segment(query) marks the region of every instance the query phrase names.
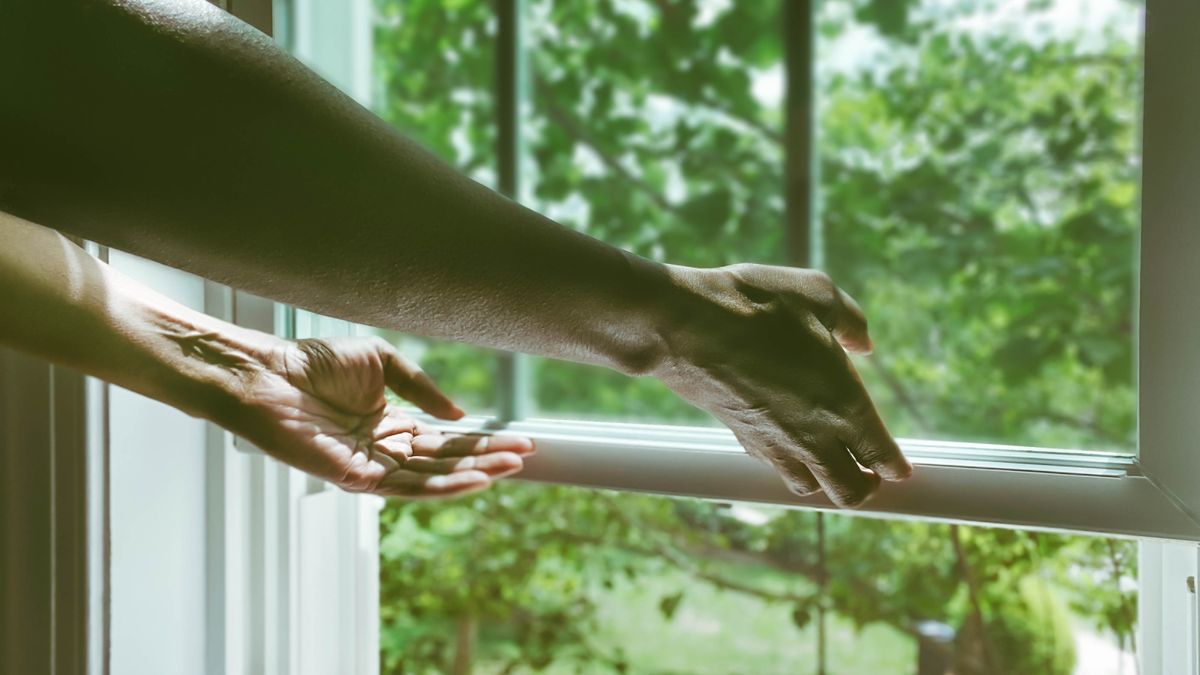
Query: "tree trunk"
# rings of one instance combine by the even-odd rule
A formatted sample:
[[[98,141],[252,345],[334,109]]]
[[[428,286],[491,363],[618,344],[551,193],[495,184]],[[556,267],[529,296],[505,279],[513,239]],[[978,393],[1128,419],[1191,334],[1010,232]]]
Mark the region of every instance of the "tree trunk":
[[[456,640],[453,666],[451,671],[452,675],[468,675],[472,672],[474,655],[478,629],[477,619],[472,615],[464,614],[458,617],[456,624]]]
[[[818,511],[816,515],[816,523],[818,543],[818,577],[819,599],[817,610],[817,638],[818,644],[817,675],[826,675],[827,644],[826,623],[826,598],[828,583],[828,576],[826,562],[826,542],[824,516],[823,512]]]
[[[949,525],[950,538],[961,577],[967,588],[970,607],[970,612],[963,630],[960,634],[961,646],[959,650],[960,658],[965,656],[967,663],[959,663],[960,668],[969,672],[973,669],[968,663],[974,662],[974,668],[983,673],[999,673],[996,655],[991,647],[987,623],[983,610],[976,578],[962,542],[958,525]]]

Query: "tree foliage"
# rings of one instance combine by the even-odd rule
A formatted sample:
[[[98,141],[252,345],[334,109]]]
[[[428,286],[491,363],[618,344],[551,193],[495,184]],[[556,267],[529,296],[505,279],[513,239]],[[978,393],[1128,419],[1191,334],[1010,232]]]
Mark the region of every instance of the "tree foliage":
[[[1137,220],[1139,60],[1135,5],[1112,0],[1090,17],[1066,17],[1053,2],[1002,3],[997,0],[826,0],[817,18],[819,229],[825,268],[865,306],[879,351],[857,364],[891,428],[902,435],[1128,451],[1134,435],[1133,288]],[[383,517],[383,658],[388,673],[463,672],[463,630],[480,637],[470,660],[495,672],[657,672],[657,663],[633,662],[599,625],[606,596],[623,583],[646,589],[664,625],[704,611],[690,602],[702,585],[785,609],[791,618],[770,640],[811,639],[820,609],[859,627],[882,626],[913,642],[919,622],[935,620],[956,628],[956,673],[1071,672],[1074,661],[1069,614],[1132,647],[1136,550],[1128,541],[828,516],[822,546],[812,513],[760,510],[756,521],[716,504],[518,484],[449,504],[390,504]],[[653,258],[704,267],[748,260],[784,264],[781,34],[777,2],[528,1],[527,202],[568,225]],[[487,184],[493,180],[493,7],[482,0],[376,0],[377,108],[382,116]],[[709,420],[654,382],[571,364],[536,363],[537,406],[548,414],[705,423]],[[469,406],[492,405],[492,356],[485,351],[406,339],[429,371]],[[688,673],[738,671],[736,649],[727,663],[689,663]]]

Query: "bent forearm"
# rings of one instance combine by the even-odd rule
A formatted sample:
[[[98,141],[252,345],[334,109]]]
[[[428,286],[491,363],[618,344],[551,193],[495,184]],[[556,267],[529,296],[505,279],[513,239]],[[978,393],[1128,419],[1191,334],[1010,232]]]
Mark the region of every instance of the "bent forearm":
[[[663,308],[680,306],[670,271],[561,226],[469,180],[390,128],[278,49],[267,38],[200,1],[157,4],[110,2],[12,2],[0,11],[0,139],[0,209],[267,296],[330,315],[428,335],[606,365],[631,373],[649,370],[662,352]]]
[[[233,326],[185,307],[139,285],[92,258],[58,233],[0,212],[0,303],[0,343],[74,368],[167,403],[193,415],[224,423],[238,406],[237,387],[238,371],[255,366],[274,345],[273,337]]]

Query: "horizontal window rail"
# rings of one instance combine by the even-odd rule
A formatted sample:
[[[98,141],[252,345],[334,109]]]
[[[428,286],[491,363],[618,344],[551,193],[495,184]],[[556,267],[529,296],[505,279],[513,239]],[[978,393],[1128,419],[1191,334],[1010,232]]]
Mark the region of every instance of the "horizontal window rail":
[[[909,481],[887,484],[857,513],[883,517],[906,517],[989,524],[1009,527],[1200,541],[1200,525],[1151,479],[1141,473],[1136,457],[1121,454],[940,441],[900,439],[900,444],[918,469]],[[531,481],[727,501],[746,501],[800,508],[833,509],[824,495],[799,496],[789,492],[772,468],[745,453],[727,429],[540,419],[501,423],[490,417],[478,416],[451,423],[418,416],[446,431],[492,433],[499,430],[533,437],[539,450],[518,478]]]
[[[646,448],[684,452],[704,452],[745,453],[731,432],[721,427],[682,426],[540,418],[503,423],[490,416],[474,416],[452,423],[425,418],[447,430],[460,431],[487,431],[499,429],[529,436],[537,440],[593,444],[598,446],[635,444]],[[1128,475],[1140,475],[1134,456],[1107,452],[979,443],[899,438],[898,442],[907,457],[917,465],[924,465],[1097,476],[1117,478]]]

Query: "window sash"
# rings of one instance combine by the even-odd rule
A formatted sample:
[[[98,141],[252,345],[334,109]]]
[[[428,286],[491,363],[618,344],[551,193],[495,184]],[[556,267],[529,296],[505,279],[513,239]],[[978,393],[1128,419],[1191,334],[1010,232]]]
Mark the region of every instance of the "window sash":
[[[1158,383],[1168,379],[1186,390],[1186,401],[1200,401],[1200,371],[1189,389],[1159,358],[1142,358],[1138,400],[1142,420],[1136,457],[1051,449],[910,440],[901,443],[918,468],[918,478],[902,486],[891,486],[864,511],[934,517],[967,518],[1015,525],[1200,540],[1200,488],[1173,472],[1160,478],[1161,470],[1181,465],[1193,476],[1200,475],[1200,447],[1185,457],[1184,439],[1200,437],[1200,429],[1183,414],[1164,415]],[[727,431],[668,426],[612,425],[596,427],[580,422],[548,423],[527,417],[535,387],[523,356],[501,355],[498,381],[500,415],[487,423],[539,435],[541,446],[573,448],[577,464],[534,459],[524,475],[542,481],[591,484],[579,469],[593,454],[608,457],[619,450],[632,462],[659,475],[680,475],[675,466],[687,461],[682,452],[689,444],[736,449]],[[1155,102],[1181,89],[1199,91],[1200,81],[1186,89],[1187,72],[1200,72],[1200,56],[1189,52],[1184,27],[1200,24],[1196,8],[1174,7],[1163,0],[1147,0],[1144,186],[1142,229],[1142,270],[1156,270],[1155,262],[1176,238],[1169,235],[1183,228],[1177,220],[1158,219],[1160,165],[1200,156],[1200,149],[1177,140],[1190,134],[1181,114],[1166,120],[1167,104]],[[813,0],[780,0],[783,17],[786,139],[785,160],[786,237],[790,262],[799,265],[820,265],[820,234],[813,216],[816,169],[814,159]],[[498,138],[497,168],[501,192],[520,197],[521,98],[526,77],[522,38],[523,0],[503,0],[497,4],[496,87]],[[1150,297],[1164,297],[1163,288],[1200,288],[1200,278],[1181,281],[1186,269],[1180,264],[1176,274],[1141,284],[1142,314],[1138,337],[1143,348],[1174,328],[1146,310]],[[628,471],[594,482],[603,487],[731,498],[720,489],[692,490],[669,479],[633,480]],[[745,484],[727,491],[768,495],[772,503],[828,507],[823,497],[799,498],[747,476]],[[1190,343],[1171,342],[1167,351],[1177,360],[1200,362],[1200,311],[1193,313]],[[955,482],[975,490],[1002,489],[1022,495],[1035,512],[972,496],[981,493],[956,489]],[[1153,69],[1151,61],[1170,63],[1178,54],[1191,59],[1198,68]],[[1104,496],[1103,507],[1083,509],[1062,500],[1062,494],[1076,494],[1087,503]],[[1043,485],[1057,494],[1048,496],[1023,486]],[[1195,245],[1182,250],[1200,251],[1200,235],[1193,234]],[[918,494],[942,486],[941,497]],[[1158,422],[1150,431],[1143,422],[1148,418]],[[1170,193],[1162,201],[1177,200],[1182,196]],[[685,472],[703,485],[705,477]],[[743,460],[725,457],[732,465]]]
[[[1139,459],[1124,456],[971,444],[900,440],[921,469],[911,482],[891,487],[862,510],[863,515],[915,517],[978,522],[1038,529],[1057,529],[1200,541],[1200,525],[1183,510],[1176,495],[1143,471],[1160,448],[1147,446],[1142,433],[1144,455]],[[786,491],[770,469],[745,455],[722,429],[530,419],[514,404],[501,419],[474,418],[452,427],[458,430],[492,429],[499,425],[534,437],[542,450],[521,475],[527,480],[728,500],[741,500],[820,508],[829,506],[820,497],[800,498]],[[1199,577],[1197,546],[1143,539],[1140,556],[1139,653],[1144,672],[1176,672],[1200,675],[1200,652],[1197,648],[1197,594],[1187,590],[1186,579]],[[1143,407],[1142,421],[1164,422],[1172,433],[1188,432],[1188,414],[1148,415]],[[350,566],[339,570],[353,577],[360,593],[366,594],[377,571]],[[360,629],[377,637],[369,604],[361,595],[357,601]],[[276,312],[280,333],[295,337],[296,322],[312,318]],[[1149,0],[1156,30],[1146,32],[1157,39],[1159,25],[1182,18],[1154,14],[1166,0]],[[312,483],[294,489],[314,500],[337,501]],[[504,385],[513,402],[529,393],[515,376]],[[1158,387],[1160,375],[1142,369],[1142,392]],[[1143,346],[1147,332],[1168,328],[1157,316],[1142,324]],[[344,664],[345,672],[370,672],[371,663]],[[306,327],[319,334],[338,329],[342,322]],[[297,662],[275,665],[269,672],[297,672]],[[1148,133],[1176,134],[1187,129],[1168,125]],[[511,160],[515,178],[509,194],[518,195],[516,152]],[[360,534],[372,531],[369,514]],[[302,612],[306,605],[298,601],[293,611]],[[1142,283],[1144,296],[1154,285]],[[1160,86],[1156,75],[1147,86]],[[1164,12],[1194,11],[1167,8]]]
[[[1170,297],[1176,288],[1200,288],[1200,267],[1178,263],[1163,271],[1154,262],[1179,250],[1180,236],[1192,243],[1182,251],[1200,250],[1200,226],[1191,228],[1168,206],[1188,198],[1200,214],[1198,191],[1158,189],[1180,183],[1168,177],[1200,173],[1180,172],[1180,160],[1200,163],[1200,142],[1187,120],[1200,118],[1200,104],[1184,96],[1184,105],[1157,102],[1180,91],[1199,92],[1200,54],[1189,42],[1185,27],[1200,24],[1200,9],[1148,0],[1144,121],[1145,133],[1140,343],[1139,456],[908,439],[902,443],[918,467],[917,478],[902,485],[889,485],[862,512],[1200,541],[1200,480],[1200,454],[1189,440],[1200,437],[1200,417],[1178,406],[1179,401],[1200,401],[1200,309],[1182,306],[1162,315],[1148,298]],[[770,471],[742,453],[725,430],[538,420],[529,418],[533,384],[523,355],[501,355],[498,372],[499,416],[476,424],[531,433],[547,451],[532,459],[523,475],[528,479],[724,499],[744,499],[820,509],[832,506],[821,496],[798,498],[784,491]],[[785,168],[789,249],[797,263],[813,263],[819,255],[811,214],[813,201],[811,68],[812,48],[810,30],[814,3],[809,0],[779,0],[789,20],[784,22],[788,151]],[[496,79],[497,173],[500,191],[519,199],[522,186],[520,154],[526,73],[522,36],[523,0],[497,1]],[[352,87],[360,101],[366,93],[358,86],[371,64],[359,43],[344,46],[361,69],[330,79]],[[308,15],[315,0],[291,0],[292,41],[302,53]],[[688,467],[699,446],[722,449],[704,456],[714,475],[706,476]],[[1178,363],[1196,364],[1194,383],[1180,382]],[[1179,333],[1180,311],[1187,309],[1185,340],[1163,340]],[[721,480],[723,470],[739,476],[738,483]],[[1190,117],[1174,110],[1190,105],[1197,111]],[[607,468],[620,455],[624,469]],[[1148,344],[1161,352],[1146,358]],[[1196,63],[1196,68],[1180,67],[1180,60]],[[351,9],[361,22],[368,19],[358,9]],[[360,26],[354,35],[370,34]]]

